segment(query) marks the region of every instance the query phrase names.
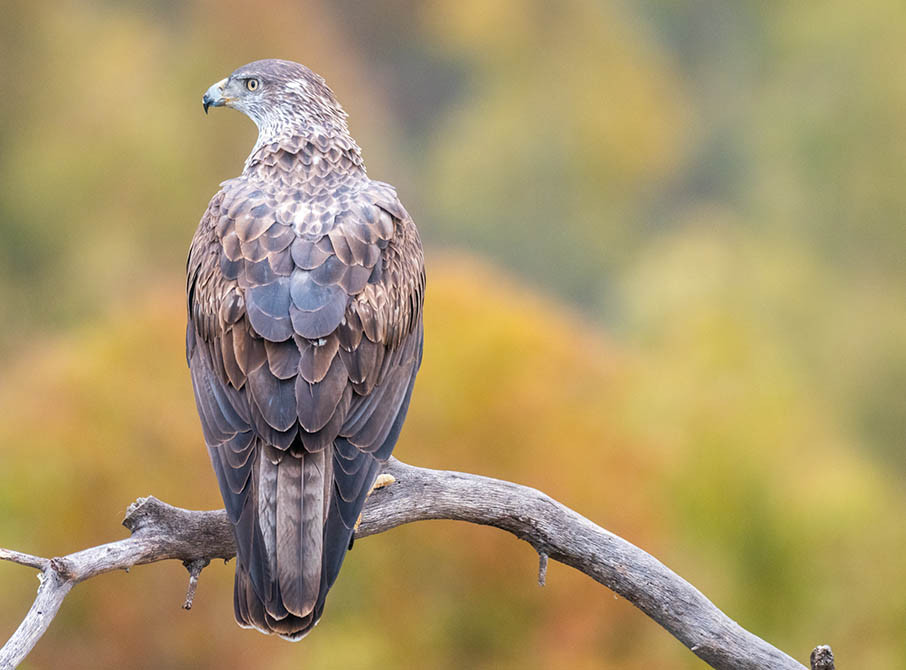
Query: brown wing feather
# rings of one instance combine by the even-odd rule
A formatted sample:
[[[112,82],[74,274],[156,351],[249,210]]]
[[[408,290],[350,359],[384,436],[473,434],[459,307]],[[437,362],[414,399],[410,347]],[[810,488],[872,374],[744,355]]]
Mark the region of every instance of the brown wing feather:
[[[299,235],[289,222],[298,219],[294,195],[271,192],[242,178],[227,183],[209,206],[192,243],[187,271],[189,314],[187,353],[206,442],[237,539],[236,615],[240,623],[297,639],[317,622],[351,540],[354,524],[377,472],[398,437],[421,356],[424,277],[421,247],[415,227],[391,187],[373,181],[326,204],[329,214],[312,223],[311,210],[304,213],[307,234]]]

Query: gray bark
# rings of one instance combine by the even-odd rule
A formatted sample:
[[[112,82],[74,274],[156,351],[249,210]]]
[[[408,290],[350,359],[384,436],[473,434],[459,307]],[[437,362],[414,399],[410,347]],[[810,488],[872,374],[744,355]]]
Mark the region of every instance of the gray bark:
[[[356,537],[363,538],[415,521],[434,519],[459,520],[501,528],[532,545],[539,554],[539,582],[543,583],[548,557],[579,570],[631,602],[713,668],[724,670],[802,670],[805,666],[748,631],[729,618],[696,589],[649,554],[533,488],[470,474],[413,467],[392,458],[383,471],[393,476],[397,482],[375,492],[366,503]],[[50,560],[0,548],[0,557],[41,570],[41,582],[35,602],[19,627],[0,651],[0,670],[15,668],[27,655],[51,623],[67,593],[75,584],[103,573],[167,559],[182,560],[191,571],[190,587],[185,606],[190,607],[198,574],[211,558],[230,559],[235,553],[231,527],[224,511],[193,511],[177,508],[149,496],[130,505],[123,523],[132,533],[131,537]]]

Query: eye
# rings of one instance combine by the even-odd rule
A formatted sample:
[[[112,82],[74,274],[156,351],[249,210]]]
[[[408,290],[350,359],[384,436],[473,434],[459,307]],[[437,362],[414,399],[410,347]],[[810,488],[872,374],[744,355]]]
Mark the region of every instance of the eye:
[[[257,90],[260,84],[259,80],[255,78],[251,78],[246,80],[246,87],[249,91],[253,91]]]

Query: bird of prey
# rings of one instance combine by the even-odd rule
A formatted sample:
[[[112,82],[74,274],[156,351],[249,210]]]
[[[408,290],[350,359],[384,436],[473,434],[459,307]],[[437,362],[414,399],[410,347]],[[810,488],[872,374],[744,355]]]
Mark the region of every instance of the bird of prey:
[[[336,579],[365,500],[399,436],[422,355],[423,336],[422,313],[425,282],[423,254],[418,232],[392,186],[368,179],[360,149],[347,131],[347,116],[324,80],[303,65],[279,59],[249,63],[209,88],[203,98],[203,108],[226,106],[243,112],[255,122],[260,133],[240,176],[223,183],[208,205],[191,244],[187,266],[187,357],[205,440],[237,544],[234,608],[238,624],[298,640],[320,620],[328,591]]]

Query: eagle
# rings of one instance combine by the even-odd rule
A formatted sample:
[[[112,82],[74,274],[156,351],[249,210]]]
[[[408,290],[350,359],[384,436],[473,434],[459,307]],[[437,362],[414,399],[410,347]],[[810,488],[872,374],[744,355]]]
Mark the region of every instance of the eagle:
[[[237,556],[234,586],[234,612],[238,624],[298,641],[316,625],[352,541],[361,509],[401,432],[423,351],[424,258],[418,231],[392,186],[368,178],[360,149],[349,133],[346,114],[324,79],[301,64],[284,60],[261,60],[243,66],[205,91],[203,108],[230,107],[246,114],[258,126],[259,135],[239,177],[225,181],[209,203],[191,243],[187,265],[187,358],[204,438],[236,540]]]

